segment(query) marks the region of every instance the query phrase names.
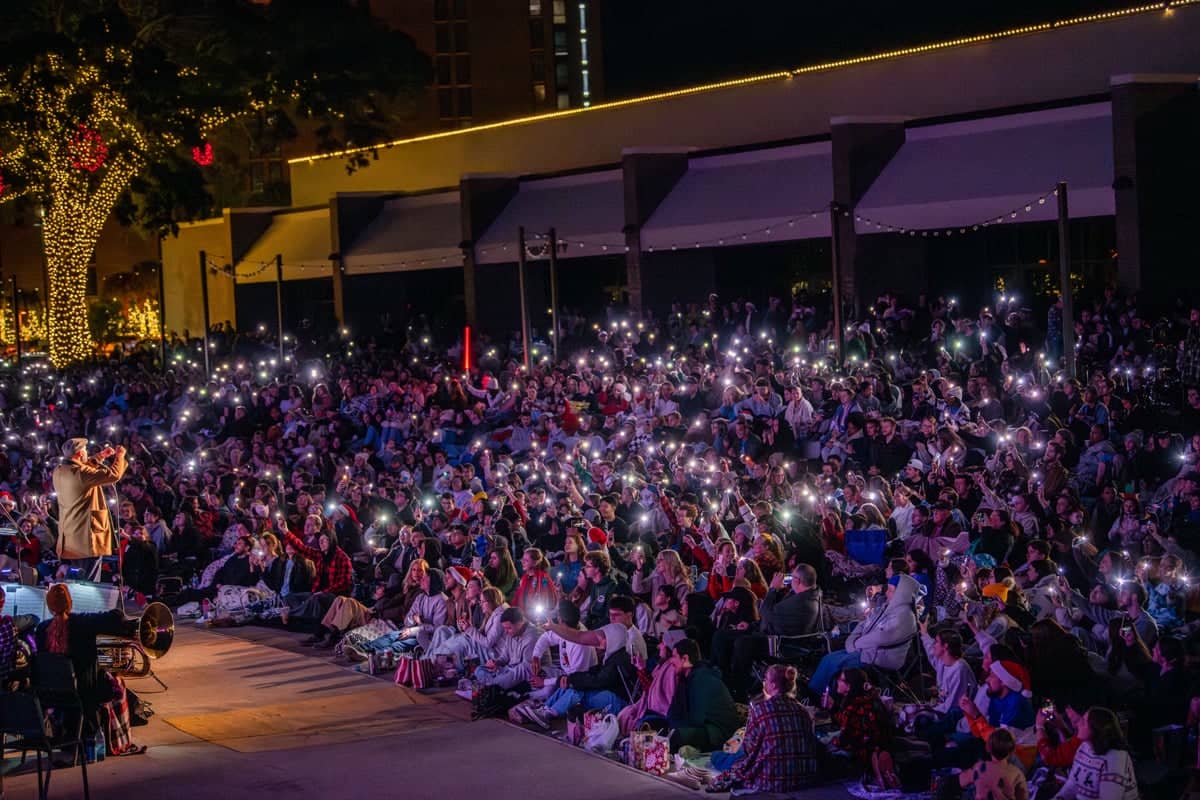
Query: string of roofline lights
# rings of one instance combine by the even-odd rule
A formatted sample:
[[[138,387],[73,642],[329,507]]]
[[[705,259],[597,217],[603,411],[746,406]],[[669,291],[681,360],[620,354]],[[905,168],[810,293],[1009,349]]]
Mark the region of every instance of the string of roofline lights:
[[[1042,206],[1059,193],[1056,187],[1007,211],[970,223],[932,228],[919,228],[897,225],[854,213],[856,232],[861,232],[860,226],[904,235],[940,238],[977,231],[1033,212],[1035,207]],[[776,231],[794,227],[798,223],[818,218],[829,213],[831,208],[840,210],[843,217],[851,217],[851,210],[832,203],[821,208],[810,210],[780,222],[707,239],[691,239],[670,244],[647,247],[646,253],[700,248],[707,245],[721,246],[762,236],[769,237]],[[451,256],[430,256],[422,258],[363,265],[373,271],[433,264],[449,264],[462,260]],[[627,244],[589,241],[572,238],[556,237],[561,253],[574,247],[597,249],[601,252],[615,251],[625,253],[631,249]],[[533,258],[542,258],[548,255],[549,233],[528,232],[526,244],[527,255]],[[252,271],[245,273],[235,271],[232,276],[227,266],[216,262],[210,256],[208,264],[220,274],[241,279],[255,278],[276,263],[273,259],[259,263]],[[505,243],[476,250],[478,256],[515,249],[517,243]],[[284,262],[284,267],[295,270],[331,270],[332,264],[291,264]]]
[[[1044,206],[1050,198],[1057,197],[1058,189],[1054,188],[1001,214],[989,216],[977,222],[931,228],[917,228],[896,225],[874,219],[855,213],[856,232],[859,232],[858,222],[867,227],[873,226],[875,229],[909,236],[936,237],[944,236],[950,237],[957,233],[962,235],[1018,218],[1023,214],[1032,213],[1035,207]],[[849,209],[842,208],[842,217],[848,217],[852,213]]]

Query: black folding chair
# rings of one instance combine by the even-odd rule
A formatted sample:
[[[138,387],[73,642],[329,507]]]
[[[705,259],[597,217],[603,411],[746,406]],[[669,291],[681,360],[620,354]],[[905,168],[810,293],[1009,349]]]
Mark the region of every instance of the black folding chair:
[[[926,702],[927,696],[925,668],[925,658],[919,634],[889,647],[881,649],[890,651],[904,649],[904,661],[899,669],[893,670],[872,665],[868,667],[868,673],[872,675],[875,685],[882,691],[889,693],[898,698],[905,698],[910,702],[918,704]]]
[[[809,634],[786,635],[767,635],[767,657],[754,662],[753,675],[760,682],[764,679],[767,669],[771,664],[782,663],[793,665],[805,675],[811,674],[812,668],[819,660],[832,651],[832,641],[827,629],[823,593],[815,588],[818,603],[817,630]]]
[[[46,720],[43,709],[36,695],[31,692],[0,692],[0,763],[6,750],[21,750],[23,762],[28,751],[33,750],[36,754],[38,785],[38,798],[47,797],[49,771],[52,765],[53,746],[45,727]],[[43,751],[47,759],[47,768],[44,778],[42,762]]]
[[[74,762],[81,766],[84,800],[90,800],[84,737],[85,709],[79,694],[73,664],[66,656],[40,652],[32,659],[32,691],[42,709],[49,708],[61,713],[64,723],[62,732],[48,741],[52,748],[71,753]],[[43,797],[48,795],[53,759],[47,769]]]

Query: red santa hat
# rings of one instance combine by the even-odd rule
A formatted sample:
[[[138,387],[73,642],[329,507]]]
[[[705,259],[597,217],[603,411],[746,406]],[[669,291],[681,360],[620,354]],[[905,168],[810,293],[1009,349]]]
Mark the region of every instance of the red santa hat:
[[[448,571],[452,578],[462,586],[465,587],[472,577],[473,573],[471,569],[465,566],[451,566]]]
[[[598,527],[593,527],[588,530],[588,544],[594,544],[603,546],[608,544],[608,536],[605,531]]]
[[[993,662],[990,669],[991,673],[999,679],[1002,684],[1012,691],[1018,692],[1027,697],[1032,697],[1031,684],[1029,674],[1025,667],[1012,661]]]

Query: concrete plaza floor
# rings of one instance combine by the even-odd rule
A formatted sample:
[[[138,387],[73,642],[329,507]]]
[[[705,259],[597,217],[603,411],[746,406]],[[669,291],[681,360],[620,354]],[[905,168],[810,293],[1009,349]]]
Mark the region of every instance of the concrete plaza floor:
[[[394,798],[571,798],[575,800],[676,800],[708,796],[635,771],[498,720],[470,722],[468,704],[446,691],[428,696],[353,671],[324,654],[296,646],[296,636],[266,629],[242,629],[233,633],[204,630],[182,622],[175,646],[156,668],[170,688],[166,692],[148,679],[130,681],[130,686],[151,702],[157,712],[149,725],[133,729],[135,741],[150,746],[146,755],[108,759],[89,766],[91,796],[100,800],[280,798]],[[82,798],[79,767],[54,771],[50,795],[56,798]],[[4,781],[8,800],[36,797],[36,777],[24,773]],[[846,797],[844,790],[829,788],[805,793],[806,798]]]

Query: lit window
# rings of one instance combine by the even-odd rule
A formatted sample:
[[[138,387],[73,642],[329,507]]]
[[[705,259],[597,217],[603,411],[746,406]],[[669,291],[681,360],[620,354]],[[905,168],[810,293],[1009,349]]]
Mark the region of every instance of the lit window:
[[[533,92],[535,103],[540,106],[545,103],[547,95],[546,88],[546,84],[543,82],[537,82],[533,84]]]
[[[579,15],[579,29],[581,34],[587,33],[586,3],[579,3],[578,7]]]
[[[552,9],[553,7],[553,22],[556,24],[565,24],[566,22],[565,0],[553,0]]]
[[[557,109],[565,109],[569,108],[569,94],[566,92],[559,92],[557,95]]]
[[[541,0],[530,0],[529,5],[529,15],[532,17],[540,17],[542,13],[542,9]]]

